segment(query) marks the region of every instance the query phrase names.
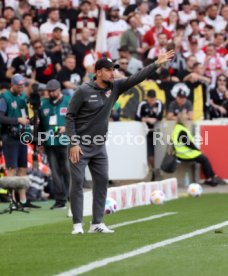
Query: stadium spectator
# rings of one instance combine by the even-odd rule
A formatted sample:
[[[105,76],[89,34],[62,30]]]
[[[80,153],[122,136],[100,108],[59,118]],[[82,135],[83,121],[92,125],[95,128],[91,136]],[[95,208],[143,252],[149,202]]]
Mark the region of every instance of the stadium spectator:
[[[62,37],[63,41],[68,43],[69,41],[69,32],[68,27],[64,24],[60,22],[60,18],[59,11],[57,8],[50,8],[48,12],[48,17],[47,22],[43,23],[40,27],[40,33],[42,41],[45,42],[52,39],[53,38],[52,34],[55,27],[58,27],[62,29]]]
[[[156,99],[156,92],[153,90],[149,90],[147,93],[147,100],[140,103],[137,109],[136,116],[136,120],[138,120],[146,123],[149,129],[149,131],[147,135],[147,152],[148,162],[151,167],[152,171],[152,174],[151,181],[155,181],[154,160],[154,129],[155,125],[158,121],[162,120],[163,114],[163,106],[160,100]]]
[[[128,63],[127,68],[127,72],[130,72],[128,73],[133,74],[137,72],[143,68],[143,64],[140,60],[136,58],[132,55],[131,54],[127,46],[125,45],[119,48],[119,52],[120,58],[124,58],[127,59]]]
[[[187,129],[188,115],[186,112],[183,111],[177,115],[177,122],[171,136],[171,140],[173,143],[175,150],[175,154],[178,160],[182,162],[194,162],[202,164],[202,168],[205,178],[204,184],[208,185],[213,187],[219,184],[226,184],[223,180],[215,174],[208,158],[195,146],[193,137],[188,128]]]
[[[84,28],[88,28],[90,31],[90,42],[95,42],[95,38],[97,30],[97,22],[95,18],[89,15],[89,14],[91,10],[91,5],[90,1],[86,0],[82,0],[84,1],[80,2],[80,7],[79,5],[80,12],[76,18],[74,27],[72,30],[72,43],[74,44],[79,41],[81,40],[81,35],[82,31]]]
[[[160,15],[164,21],[168,21],[167,20],[171,11],[171,9],[168,5],[169,0],[159,0],[158,2],[158,6],[155,8],[150,12],[150,16],[151,16],[154,23],[155,23],[155,17],[158,15]]]
[[[6,6],[3,10],[2,14],[4,15],[2,16],[6,19],[7,25],[8,26],[9,26],[11,21],[16,15],[15,11],[12,7],[8,6]]]
[[[212,85],[215,85],[216,77],[220,74],[222,73],[227,74],[227,69],[226,62],[217,52],[216,54],[216,49],[215,44],[211,44],[213,43],[209,44],[208,44],[206,48],[206,56],[204,61],[204,65],[206,72],[206,76],[210,77],[212,80]]]
[[[214,42],[214,27],[210,25],[208,25],[208,24],[204,26],[203,38],[202,36],[200,45],[204,46],[203,47],[204,52],[205,51],[205,47],[209,44]]]
[[[123,34],[121,40],[121,47],[125,45],[128,49],[131,55],[136,58],[140,58],[143,53],[144,53],[144,49],[142,47],[142,36],[139,31],[138,29],[138,25],[139,23],[135,15],[136,14],[132,14],[128,17],[127,22],[130,26],[130,29],[126,30]]]
[[[189,40],[189,49],[188,51],[183,53],[184,57],[187,58],[192,55],[196,57],[197,61],[197,62],[202,63],[204,63],[206,57],[205,53],[201,50],[199,49],[198,40],[194,38],[193,39],[190,35]]]
[[[90,16],[96,19],[97,25],[98,23],[98,21],[100,13],[100,8],[98,4],[99,2],[96,0],[89,0],[90,4],[91,4],[90,9],[89,16]]]
[[[163,22],[163,25],[167,31],[168,30],[172,35],[173,38],[177,27],[179,23],[179,17],[177,11],[173,10],[171,10],[169,16],[167,20],[167,22]]]
[[[19,56],[19,49],[18,36],[17,32],[11,32],[9,35],[8,41],[6,49],[6,53],[8,58],[8,62],[7,66],[10,66],[12,61],[15,57]]]
[[[17,42],[20,46],[23,42],[24,43],[30,44],[30,41],[27,35],[24,33],[20,31],[21,27],[21,23],[20,19],[15,17],[15,18],[12,19],[9,27],[7,28],[5,33],[4,34],[8,39],[10,35],[13,32],[17,34]]]
[[[191,55],[187,57],[186,62],[186,67],[183,71],[179,71],[178,74],[179,79],[182,80],[188,75],[193,72],[193,69],[194,65],[197,61],[196,57],[193,55]]]
[[[227,53],[228,55],[228,51],[225,46],[225,39],[224,34],[220,33],[216,33],[215,35],[214,42],[216,48],[216,52],[222,57],[224,57]]]
[[[1,95],[0,104],[0,122],[2,126],[1,132],[2,130],[3,151],[6,163],[7,176],[13,176],[17,174],[19,176],[25,176],[27,173],[27,145],[20,142],[20,135],[24,132],[26,132],[30,130],[28,115],[27,110],[27,104],[26,97],[23,92],[24,88],[24,78],[19,74],[17,74],[12,77],[11,82],[11,89],[5,92]],[[26,200],[26,190],[22,188],[19,192],[19,202],[16,202],[16,197],[14,196],[14,209],[20,209],[24,207],[39,208],[38,206],[33,205]]]
[[[7,23],[5,18],[1,16],[0,17],[0,37],[3,37],[4,35],[5,30],[6,32],[6,23]]]
[[[120,46],[121,37],[125,30],[126,31],[128,28],[128,26],[126,22],[122,19],[120,19],[119,11],[119,7],[118,6],[114,6],[110,8],[109,17],[111,18],[105,22],[105,24],[107,32],[107,48],[109,51],[113,60],[115,60],[119,58],[119,54],[118,49]]]
[[[189,1],[188,0],[184,0],[182,3],[182,10],[178,12],[180,21],[180,24],[187,25],[192,19],[196,19],[197,15],[195,10],[193,10],[191,5]]]
[[[42,85],[43,84],[45,84],[54,77],[58,67],[59,69],[61,64],[57,64],[56,60],[52,54],[45,51],[44,48],[43,44],[41,40],[37,40],[33,42],[34,54],[30,59],[29,62],[29,66],[31,66],[32,72],[32,78],[33,80],[38,82]]]
[[[76,69],[76,59],[74,55],[68,55],[65,60],[64,63],[64,65],[60,71],[57,76],[57,78],[61,84],[62,92],[65,95],[71,96],[72,97],[75,91],[79,84],[81,84],[81,78]]]
[[[153,20],[149,14],[148,15],[149,9],[149,5],[148,1],[144,0],[140,0],[138,1],[137,2],[137,13],[140,18],[140,22],[142,26],[143,32],[144,34],[151,28],[153,24]]]
[[[223,24],[222,22],[223,26],[221,28],[224,33],[226,29],[227,31],[228,19],[228,3],[225,3],[227,4],[223,6],[221,10],[221,14],[223,18]]]
[[[52,39],[46,42],[45,45],[45,50],[52,53],[55,57],[56,62],[61,66],[56,70],[58,71],[60,70],[64,61],[68,55],[72,54],[72,50],[71,45],[63,40],[62,32],[63,30],[59,27],[55,27],[53,30]]]
[[[166,29],[165,28],[162,24],[163,24],[163,19],[161,15],[159,14],[155,16],[154,22],[154,26],[144,35],[143,40],[143,47],[147,49],[151,46],[152,46],[157,43],[157,37],[159,33],[165,33],[167,37],[168,40],[170,40],[172,36],[170,32]]]
[[[120,14],[122,17],[122,18],[126,20],[128,16],[134,12],[135,12],[135,11],[137,7],[138,6],[134,3],[133,3],[129,0],[121,0],[119,4],[120,6]]]
[[[120,72],[124,74],[124,76],[130,76],[131,74],[132,73],[128,72],[128,66],[129,62],[127,58],[123,57],[121,57],[116,61],[116,65],[117,64],[121,67],[117,70]]]
[[[87,53],[92,52],[90,51],[94,49],[94,43],[90,42],[90,30],[87,28],[83,28],[81,34],[81,40],[76,43],[76,44],[72,46],[73,53],[77,58],[77,68],[79,72],[81,77],[83,77],[84,76],[86,71],[85,68],[84,63],[83,65],[84,57],[85,57]]]
[[[189,74],[184,77],[183,81],[185,82],[189,81],[193,83],[197,82],[201,82],[209,84],[211,83],[211,79],[205,76],[205,69],[203,65],[197,62],[194,64],[192,68],[192,73]]]
[[[158,41],[157,45],[150,49],[150,50],[147,57],[148,59],[152,60],[158,56],[160,52],[165,51],[166,51],[166,48],[168,44],[168,42],[166,34],[162,33],[159,33],[157,38],[158,40]]]
[[[218,6],[216,4],[212,4],[207,7],[207,14],[205,18],[204,17],[205,24],[207,24],[211,25],[215,28],[215,32],[221,32],[225,26],[223,17],[219,15]]]
[[[35,26],[33,24],[33,19],[31,14],[29,13],[25,13],[23,16],[22,22],[22,26],[21,31],[27,35],[31,41],[33,41],[39,38],[39,29]]]
[[[42,104],[40,110],[39,116],[40,120],[40,130],[48,133],[48,138],[44,143],[45,151],[47,155],[49,164],[51,169],[53,181],[53,193],[55,201],[54,205],[49,209],[57,209],[66,208],[66,204],[69,195],[70,175],[68,156],[67,145],[61,144],[61,136],[65,134],[65,117],[70,98],[61,94],[61,84],[55,79],[51,79],[47,84],[46,88],[49,94],[49,98],[42,100]]]
[[[67,27],[69,31],[69,32],[71,38],[72,29],[75,28],[75,18],[77,17],[78,11],[71,6],[70,0],[58,0],[57,2],[59,6],[59,10],[61,22],[65,24]]]
[[[6,51],[7,46],[8,42],[7,38],[5,37],[0,37],[0,83],[9,82],[9,81],[6,76],[7,67],[8,61],[8,57]]]
[[[223,106],[226,99],[227,87],[227,79],[225,75],[223,74],[222,74],[217,77],[216,84],[215,88],[210,90],[210,118],[212,119],[214,118],[227,117],[227,111],[225,107]]]
[[[117,102],[116,102],[113,107],[111,111],[111,112],[110,116],[109,121],[113,121],[115,122],[120,120],[121,108],[119,103]]]
[[[180,112],[185,111],[189,120],[192,120],[193,114],[192,109],[192,105],[191,101],[187,99],[187,95],[185,91],[183,90],[179,90],[178,92],[175,100],[171,102],[169,106],[168,105],[167,116],[167,120],[177,120],[177,116]]]
[[[32,71],[29,65],[28,66],[29,58],[29,45],[25,43],[19,46],[19,56],[13,59],[11,64],[7,71],[6,75],[10,80],[12,76],[17,73],[21,74],[27,81],[30,81],[31,77]]]

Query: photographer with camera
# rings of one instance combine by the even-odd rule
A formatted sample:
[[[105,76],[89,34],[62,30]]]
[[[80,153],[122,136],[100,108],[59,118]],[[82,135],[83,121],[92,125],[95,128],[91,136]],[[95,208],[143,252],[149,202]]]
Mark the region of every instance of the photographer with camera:
[[[61,85],[59,81],[52,79],[47,84],[46,89],[49,94],[49,98],[43,98],[39,114],[40,124],[40,131],[44,131],[46,135],[46,138],[44,143],[45,151],[47,155],[49,164],[51,169],[53,182],[53,194],[55,202],[51,209],[56,209],[65,208],[66,204],[69,194],[70,172],[68,156],[67,145],[60,142],[65,139],[61,139],[65,133],[65,118],[70,99],[70,97],[66,96],[61,93]]]
[[[3,151],[6,163],[7,176],[15,176],[17,171],[18,176],[27,176],[27,145],[22,143],[20,139],[22,134],[26,132],[30,132],[30,122],[28,118],[27,103],[27,98],[24,92],[24,78],[21,74],[16,74],[12,76],[11,82],[11,86],[10,90],[6,91],[1,95],[0,100],[0,122],[2,125],[2,133]],[[16,202],[14,195],[15,209],[26,207],[33,208],[41,208],[38,206],[34,205],[30,202],[26,200],[26,190],[22,188],[19,192],[19,202]]]

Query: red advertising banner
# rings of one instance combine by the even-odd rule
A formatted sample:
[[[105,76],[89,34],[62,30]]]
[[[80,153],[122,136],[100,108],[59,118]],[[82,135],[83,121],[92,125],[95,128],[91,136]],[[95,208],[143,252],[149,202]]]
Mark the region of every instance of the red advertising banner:
[[[208,157],[216,174],[220,177],[224,179],[228,179],[228,125],[201,125],[200,128],[200,135],[203,139],[204,140],[200,146],[200,150]]]

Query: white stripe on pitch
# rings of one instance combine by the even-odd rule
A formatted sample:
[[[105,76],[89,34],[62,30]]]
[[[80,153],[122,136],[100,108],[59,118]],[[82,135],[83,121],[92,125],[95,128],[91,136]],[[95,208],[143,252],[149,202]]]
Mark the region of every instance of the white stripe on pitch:
[[[177,214],[177,212],[166,212],[168,213],[164,213],[156,215],[155,215],[148,217],[136,220],[130,221],[125,222],[121,223],[108,226],[111,229],[119,228],[120,227],[133,224],[142,222],[156,219],[172,215]]]
[[[224,221],[224,222],[204,228],[185,234],[176,237],[152,244],[142,247],[132,251],[104,259],[99,261],[95,261],[90,263],[68,271],[67,271],[57,275],[60,276],[73,276],[82,274],[107,265],[116,262],[143,254],[147,253],[158,248],[167,246],[168,245],[184,240],[200,235],[219,228],[226,226],[228,226],[228,221]]]

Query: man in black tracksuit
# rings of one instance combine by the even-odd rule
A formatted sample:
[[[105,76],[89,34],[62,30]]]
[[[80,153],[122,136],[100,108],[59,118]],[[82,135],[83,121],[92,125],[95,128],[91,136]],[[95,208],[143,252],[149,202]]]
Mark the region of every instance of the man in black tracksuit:
[[[169,52],[160,54],[155,62],[142,70],[126,79],[114,80],[114,65],[110,59],[106,58],[102,58],[96,62],[95,67],[96,80],[82,85],[78,88],[70,102],[66,118],[66,132],[71,139],[71,143],[69,151],[70,165],[71,165],[72,185],[70,193],[70,198],[74,224],[72,234],[80,234],[84,233],[82,226],[83,212],[83,185],[85,173],[85,168],[88,164],[93,180],[93,214],[92,223],[90,227],[89,233],[94,233],[98,232],[107,233],[113,233],[103,222],[103,217],[107,192],[108,180],[108,161],[105,144],[107,129],[108,131],[108,122],[113,105],[121,94],[150,76],[160,65],[170,60],[174,55],[173,50]]]

